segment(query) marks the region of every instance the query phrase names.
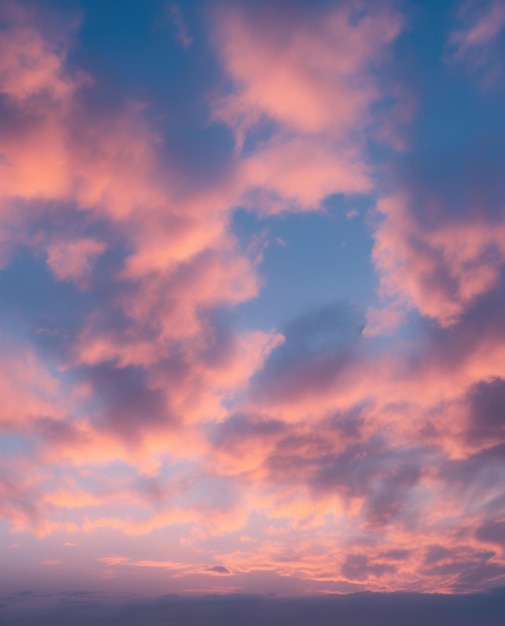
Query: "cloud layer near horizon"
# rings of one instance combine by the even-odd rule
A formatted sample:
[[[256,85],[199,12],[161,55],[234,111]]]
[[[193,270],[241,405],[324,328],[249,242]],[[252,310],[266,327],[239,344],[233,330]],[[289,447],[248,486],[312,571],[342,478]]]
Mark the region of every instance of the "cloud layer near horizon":
[[[204,11],[209,45],[218,68],[215,88],[199,97],[208,104],[201,132],[217,127],[230,147],[213,175],[206,176],[171,143],[149,102],[121,95],[106,102],[98,77],[76,63],[71,51],[79,39],[79,20],[31,3],[6,3],[0,10],[0,279],[5,298],[0,327],[1,454],[0,517],[7,523],[10,545],[3,550],[20,583],[22,570],[32,586],[100,583],[118,589],[189,591],[312,593],[364,590],[471,591],[497,586],[505,577],[505,333],[504,308],[505,224],[504,153],[500,136],[467,137],[427,156],[415,151],[415,133],[407,134],[423,98],[400,80],[396,49],[407,31],[407,16],[392,2],[375,7],[350,2],[226,4]],[[379,288],[366,302],[338,301],[338,292],[276,329],[240,323],[240,308],[260,295],[269,275],[264,260],[270,239],[261,231],[244,244],[233,225],[239,208],[267,220],[291,219],[302,213],[328,213],[331,198],[370,202],[366,219],[374,240],[369,261]],[[444,72],[468,70],[469,89],[477,91],[473,53],[500,46],[500,3],[493,2],[472,29],[459,14],[445,40]],[[184,20],[183,6],[170,9],[184,54],[197,45]]]
[[[126,626],[136,626],[147,622],[153,626],[164,625],[169,619],[185,626],[193,626],[204,622],[210,625],[230,626],[240,621],[246,626],[262,623],[268,626],[276,624],[290,624],[294,626],[312,621],[320,626],[329,626],[336,623],[349,623],[364,626],[372,621],[379,626],[399,626],[407,622],[415,626],[424,626],[428,623],[438,626],[456,626],[480,624],[484,626],[500,626],[505,605],[504,591],[501,589],[486,593],[454,596],[409,594],[358,594],[313,598],[274,598],[233,594],[229,596],[208,596],[188,598],[173,596],[145,599],[132,598],[127,602],[112,598],[82,592],[45,597],[23,593],[1,598],[4,604],[0,611],[5,626],[25,626],[38,625],[63,626],[71,622],[77,626],[86,625],[91,621],[98,626],[120,623]]]

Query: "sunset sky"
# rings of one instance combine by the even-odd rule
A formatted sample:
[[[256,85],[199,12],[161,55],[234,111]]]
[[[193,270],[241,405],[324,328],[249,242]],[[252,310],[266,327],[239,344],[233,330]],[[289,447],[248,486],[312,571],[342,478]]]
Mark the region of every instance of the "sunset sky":
[[[505,0],[168,0],[1,0],[0,9],[0,543],[0,614],[78,592],[127,599],[213,594],[286,597],[371,592],[445,594],[484,606],[505,580]]]

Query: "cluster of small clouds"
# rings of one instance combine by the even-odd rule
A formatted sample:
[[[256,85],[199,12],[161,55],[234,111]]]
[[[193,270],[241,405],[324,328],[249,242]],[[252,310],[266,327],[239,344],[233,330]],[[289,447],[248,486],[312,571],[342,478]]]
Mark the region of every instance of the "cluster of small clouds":
[[[236,148],[227,174],[217,180],[187,185],[191,171],[181,171],[141,102],[125,102],[116,110],[89,108],[85,95],[95,88],[92,76],[71,69],[66,54],[76,26],[61,40],[37,14],[41,6],[5,3],[0,11],[0,258],[5,272],[25,253],[43,270],[54,301],[46,320],[26,310],[30,333],[2,337],[0,427],[10,448],[0,461],[0,515],[17,532],[90,536],[111,530],[132,537],[172,531],[183,536],[178,561],[103,554],[104,577],[128,568],[164,569],[176,576],[247,576],[259,571],[306,582],[309,588],[323,591],[376,590],[466,591],[492,586],[505,577],[505,371],[504,270],[505,262],[505,154],[495,154],[492,174],[465,178],[466,204],[455,208],[430,176],[383,195],[376,182],[367,142],[382,141],[394,150],[402,130],[394,127],[395,108],[378,118],[373,111],[395,85],[382,74],[405,27],[404,16],[390,3],[345,2],[311,9],[301,4],[222,5],[213,15],[211,39],[229,87],[212,102],[210,117],[232,132]],[[380,280],[380,304],[368,313],[372,333],[394,329],[410,311],[420,314],[419,334],[409,342],[395,337],[376,350],[360,332],[355,313],[344,305],[314,312],[280,331],[237,330],[229,320],[234,307],[258,295],[261,284],[258,256],[242,249],[229,223],[237,205],[265,214],[319,210],[329,194],[380,194],[372,260]],[[505,23],[501,2],[494,2],[477,24],[450,37],[455,59],[473,61],[472,51],[493,45]],[[177,6],[169,9],[184,48],[192,43]],[[58,299],[64,291],[75,310],[71,323]]]

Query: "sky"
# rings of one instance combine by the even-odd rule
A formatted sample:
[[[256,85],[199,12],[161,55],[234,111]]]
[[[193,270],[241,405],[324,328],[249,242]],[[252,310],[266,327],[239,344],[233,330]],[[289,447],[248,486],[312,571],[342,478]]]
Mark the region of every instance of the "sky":
[[[0,616],[17,623],[68,623],[70,613],[111,623],[179,614],[179,623],[236,623],[235,612],[260,615],[262,623],[302,623],[310,613],[324,625],[335,613],[361,624],[381,610],[385,623],[437,614],[444,624],[498,624],[505,606],[505,0],[148,0],[4,0],[0,5],[0,591]]]

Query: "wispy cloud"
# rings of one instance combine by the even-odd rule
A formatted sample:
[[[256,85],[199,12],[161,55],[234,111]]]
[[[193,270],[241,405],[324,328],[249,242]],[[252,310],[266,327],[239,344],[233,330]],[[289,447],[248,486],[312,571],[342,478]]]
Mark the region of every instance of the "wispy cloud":
[[[460,25],[450,36],[448,44],[449,54],[449,59],[463,63],[468,67],[471,72],[477,72],[481,74],[484,86],[489,87],[496,85],[504,69],[500,61],[503,55],[499,52],[503,47],[502,36],[505,31],[505,7],[501,0],[490,0],[486,2],[465,2],[458,13]]]
[[[193,44],[193,40],[190,34],[186,23],[183,17],[180,7],[177,4],[169,3],[166,6],[166,13],[168,18],[172,23],[175,29],[178,43],[184,48],[188,48]]]

